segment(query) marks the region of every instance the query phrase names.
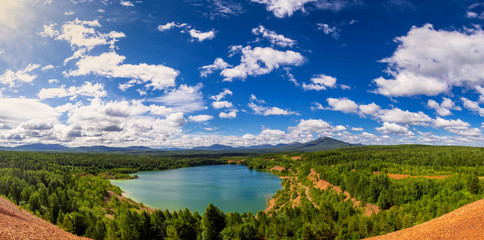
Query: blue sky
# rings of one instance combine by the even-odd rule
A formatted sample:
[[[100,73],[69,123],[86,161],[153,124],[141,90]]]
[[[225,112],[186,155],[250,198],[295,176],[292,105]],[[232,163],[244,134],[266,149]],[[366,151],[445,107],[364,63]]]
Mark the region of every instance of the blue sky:
[[[45,0],[0,1],[0,145],[7,146],[34,143],[55,143],[71,146],[105,145],[109,146],[190,147],[220,144],[235,146],[304,142],[323,136],[327,136],[353,143],[374,144],[418,144],[484,146],[484,32],[481,27],[484,20],[484,3],[477,1],[447,0],[441,1],[285,0],[165,0],[161,1],[75,0],[67,1]]]

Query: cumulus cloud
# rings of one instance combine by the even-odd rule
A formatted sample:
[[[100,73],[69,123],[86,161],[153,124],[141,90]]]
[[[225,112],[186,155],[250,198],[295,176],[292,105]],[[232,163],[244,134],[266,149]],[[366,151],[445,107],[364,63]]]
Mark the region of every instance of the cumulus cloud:
[[[328,88],[332,88],[336,87],[336,78],[322,74],[317,74],[319,75],[315,75],[310,79],[311,83],[309,84],[303,83],[302,88],[307,91],[308,90],[314,90],[318,91],[325,90]]]
[[[205,122],[210,120],[213,119],[213,116],[209,115],[197,115],[195,116],[189,116],[189,120],[195,122]]]
[[[169,22],[165,24],[161,24],[157,27],[158,31],[162,32],[168,30],[175,28],[182,28],[188,26],[188,24],[186,23],[181,23]]]
[[[300,136],[306,134],[318,133],[319,134],[329,136],[333,128],[329,123],[323,120],[319,119],[309,119],[307,120],[301,119],[297,126],[293,127],[289,127],[289,131],[290,131],[292,135]]]
[[[206,77],[216,71],[225,69],[228,67],[232,67],[222,59],[221,58],[217,58],[213,61],[215,62],[211,65],[207,65],[199,68],[201,77]]]
[[[215,38],[215,32],[216,31],[212,30],[205,32],[203,32],[194,28],[186,23],[181,23],[169,22],[165,24],[161,24],[157,27],[158,31],[162,32],[175,28],[182,28],[181,32],[183,33],[187,33],[191,36],[193,40],[198,40],[196,41],[201,42],[205,40],[210,40],[214,38]]]
[[[448,116],[452,114],[450,110],[458,110],[458,111],[462,110],[461,107],[455,105],[455,101],[454,103],[451,99],[447,98],[444,97],[442,103],[440,104],[434,100],[428,100],[427,105],[427,106],[436,111],[438,115],[443,116]]]
[[[0,83],[7,85],[11,88],[12,88],[22,83],[30,83],[37,78],[37,75],[30,73],[40,67],[40,65],[38,64],[29,64],[28,66],[23,69],[16,71],[18,72],[13,72],[13,71],[9,69],[5,71],[3,75],[0,76]]]
[[[286,51],[281,51],[268,47],[263,48],[259,47],[252,48],[250,45],[243,48],[233,48],[231,53],[238,52],[242,54],[240,64],[235,67],[223,69],[220,74],[224,77],[224,81],[232,81],[235,77],[244,80],[249,76],[257,76],[267,74],[280,67],[281,66],[299,66],[304,62],[304,58],[300,53],[288,50]]]
[[[259,115],[267,116],[272,115],[300,115],[296,112],[295,112],[279,108],[280,107],[274,107],[264,106],[265,102],[266,101],[260,100],[259,100],[254,96],[256,95],[251,95],[251,102],[247,105],[253,110],[254,114]]]
[[[347,98],[337,98],[339,99],[333,98],[327,98],[327,101],[329,106],[328,110],[339,111],[346,113],[356,112],[358,108],[358,104],[357,104],[353,101]]]
[[[207,109],[204,104],[202,91],[200,91],[203,86],[201,83],[195,86],[190,86],[182,84],[177,89],[173,89],[163,96],[155,98],[147,100],[153,102],[159,102],[164,104],[174,109],[179,112],[189,113]]]
[[[296,43],[296,41],[286,37],[273,31],[266,29],[264,26],[260,25],[256,28],[252,28],[252,33],[257,36],[261,36],[266,39],[273,45],[275,45],[281,47],[293,47]]]
[[[122,6],[129,7],[134,7],[134,4],[132,2],[125,0],[121,0],[120,3]]]
[[[408,127],[402,126],[395,123],[384,122],[382,127],[380,127],[376,128],[376,130],[384,134],[397,134],[408,135],[410,136],[415,134],[409,130]]]
[[[112,31],[108,33],[102,33],[95,30],[96,27],[102,27],[98,20],[88,21],[83,21],[76,18],[75,20],[69,21],[62,25],[60,31],[55,28],[56,24],[43,25],[43,32],[38,33],[40,36],[53,38],[57,40],[65,41],[69,42],[72,48],[85,48],[89,50],[96,46],[103,45],[110,45],[111,48],[113,48],[116,41],[120,38],[126,37],[124,33],[120,32]]]
[[[380,110],[376,116],[380,119],[385,122],[391,122],[403,124],[418,125],[427,125],[432,120],[429,116],[422,112],[421,111],[417,112],[404,111],[398,108],[393,108],[391,109],[386,109]]]
[[[0,96],[0,123],[4,124],[11,127],[17,127],[20,123],[25,122],[31,119],[44,119],[55,118],[60,115],[55,109],[46,104],[42,103],[38,99],[20,98],[6,98]]]
[[[295,13],[293,12],[299,11],[306,12],[305,5],[311,4],[317,8],[325,10],[337,11],[347,5],[347,1],[343,0],[252,0],[250,1],[266,5],[266,9],[274,14],[278,18],[290,17]]]
[[[108,95],[104,88],[103,84],[98,83],[94,84],[90,82],[85,82],[82,86],[76,87],[77,86],[72,86],[66,89],[64,85],[58,88],[43,88],[37,95],[41,100],[51,98],[56,98],[71,97],[76,98],[77,96],[98,97],[104,97]]]
[[[215,38],[215,32],[212,30],[207,32],[203,32],[195,29],[191,29],[189,32],[190,36],[193,38],[198,40],[198,42],[201,42],[205,40],[210,40],[214,38]]]
[[[484,31],[479,28],[475,29],[467,29],[463,31],[455,31],[435,30],[431,24],[427,24],[422,27],[413,27],[406,36],[399,37],[394,40],[400,44],[392,56],[380,61],[388,64],[387,72],[394,78],[386,79],[382,77],[374,80],[378,88],[374,92],[387,96],[406,96],[423,95],[434,96],[439,94],[448,92],[454,87],[466,86],[472,88],[479,86],[484,84],[484,73],[482,70],[484,67]]]
[[[373,115],[375,114],[381,109],[379,105],[378,105],[373,102],[371,104],[363,105],[359,105],[359,107],[358,107],[360,112],[366,115]]]
[[[454,120],[448,120],[437,117],[433,122],[433,126],[436,128],[443,128],[448,131],[455,134],[462,136],[482,136],[482,131],[477,128],[471,128],[469,123],[465,122],[460,119]]]
[[[238,110],[236,109],[232,109],[231,111],[227,112],[222,112],[219,114],[219,118],[225,118],[232,119],[237,117],[237,114]]]
[[[360,131],[360,132],[364,131],[364,129],[360,127],[352,127],[351,130],[354,131]]]
[[[216,101],[220,101],[222,99],[226,96],[228,95],[232,95],[234,93],[228,89],[224,89],[223,91],[216,95],[212,96],[210,96],[210,99],[212,99]]]
[[[214,101],[216,102],[212,102],[212,106],[216,109],[226,108],[230,108],[234,107],[232,103],[227,101]]]
[[[137,65],[129,64],[123,64],[125,57],[114,52],[107,52],[109,53],[104,53],[98,56],[86,56],[78,61],[76,65],[79,69],[70,71],[65,75],[72,76],[76,76],[94,74],[107,77],[128,78],[133,79],[125,83],[128,85],[123,85],[125,89],[136,84],[148,83],[145,87],[151,87],[155,90],[161,90],[166,88],[175,86],[175,80],[179,73],[178,71],[169,67],[162,65],[151,65],[143,63]]]
[[[482,117],[484,117],[484,108],[480,107],[479,103],[468,99],[464,97],[462,97],[461,100],[462,101],[465,108],[473,112],[475,112],[481,116]]]

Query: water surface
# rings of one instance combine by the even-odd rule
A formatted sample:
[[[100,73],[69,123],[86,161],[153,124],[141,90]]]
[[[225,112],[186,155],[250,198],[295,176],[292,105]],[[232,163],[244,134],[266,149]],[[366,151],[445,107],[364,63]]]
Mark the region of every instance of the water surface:
[[[230,165],[211,165],[176,169],[170,170],[138,172],[139,179],[130,180],[111,180],[113,184],[118,186],[124,191],[123,195],[151,207],[159,209],[167,209],[171,211],[188,208],[192,211],[199,211],[201,214],[210,202],[225,212],[244,212],[251,211],[255,214],[260,210],[265,210],[267,201],[277,190],[281,189],[280,179],[276,176],[269,173],[250,170],[246,166]]]

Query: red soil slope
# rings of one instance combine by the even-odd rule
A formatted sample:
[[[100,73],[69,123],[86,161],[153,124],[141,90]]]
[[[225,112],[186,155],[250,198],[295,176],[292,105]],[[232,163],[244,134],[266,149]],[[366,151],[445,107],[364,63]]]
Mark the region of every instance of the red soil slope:
[[[89,239],[87,238],[79,237],[67,232],[48,222],[20,208],[2,197],[0,197],[0,240],[19,240],[50,239],[54,240],[57,239],[74,240]]]
[[[454,211],[437,218],[413,227],[405,229],[384,235],[371,238],[367,240],[408,240],[412,239],[427,240],[452,240],[456,239],[465,240],[484,240],[484,199],[480,200],[464,206]]]

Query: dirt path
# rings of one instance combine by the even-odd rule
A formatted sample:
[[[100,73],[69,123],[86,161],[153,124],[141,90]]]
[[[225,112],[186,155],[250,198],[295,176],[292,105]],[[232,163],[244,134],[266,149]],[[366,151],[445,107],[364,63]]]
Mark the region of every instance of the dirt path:
[[[457,239],[476,240],[480,240],[484,239],[484,199],[472,203],[464,206],[454,211],[437,218],[413,227],[405,229],[384,235],[370,238],[367,240],[408,240],[412,239],[431,240],[452,240]]]
[[[353,206],[357,208],[359,208],[361,204],[361,202],[351,196],[348,192],[344,191],[338,186],[333,185],[330,183],[321,179],[319,174],[313,169],[311,169],[311,171],[309,175],[308,174],[308,179],[312,181],[314,186],[317,188],[321,190],[332,189],[338,193],[343,193],[346,197],[345,196],[345,201],[349,199],[353,202]],[[363,208],[365,215],[369,216],[373,214],[377,214],[380,210],[376,205],[368,203],[365,203],[365,205]]]
[[[76,236],[63,230],[56,226],[20,208],[2,197],[0,197],[0,239],[5,240],[21,240],[28,239],[33,240],[40,239],[57,239],[74,240],[89,239],[82,237]]]

